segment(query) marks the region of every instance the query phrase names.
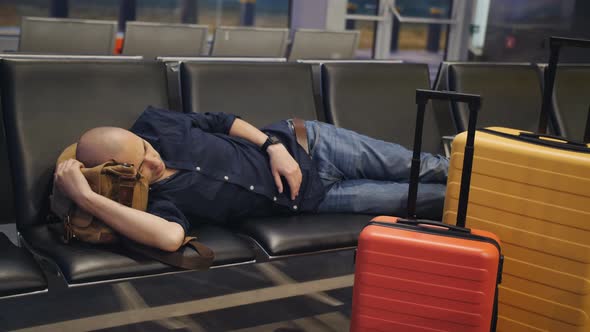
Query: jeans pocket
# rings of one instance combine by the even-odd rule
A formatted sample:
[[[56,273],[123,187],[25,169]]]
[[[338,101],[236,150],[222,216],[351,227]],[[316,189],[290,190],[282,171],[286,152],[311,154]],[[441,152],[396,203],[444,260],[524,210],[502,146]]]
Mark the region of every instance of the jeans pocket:
[[[322,161],[317,164],[318,170],[318,174],[324,186],[324,187],[328,187],[341,180],[345,178],[344,177],[343,173],[332,164],[326,161]]]

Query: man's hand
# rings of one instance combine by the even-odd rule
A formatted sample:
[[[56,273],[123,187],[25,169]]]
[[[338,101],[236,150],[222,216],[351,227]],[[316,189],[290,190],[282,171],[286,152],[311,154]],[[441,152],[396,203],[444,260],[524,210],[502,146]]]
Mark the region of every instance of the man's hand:
[[[268,147],[267,151],[270,158],[270,163],[271,171],[275,181],[279,193],[283,193],[283,185],[281,180],[281,176],[285,177],[291,190],[291,200],[295,200],[299,192],[302,180],[302,173],[298,164],[283,145],[284,144],[273,144]]]
[[[285,177],[291,190],[291,199],[294,200],[298,195],[302,180],[302,174],[298,164],[282,144],[275,144],[268,146],[267,150],[270,160],[270,167],[279,193],[283,193],[283,185],[281,180],[281,176]],[[230,128],[229,135],[239,137],[245,139],[259,147],[263,145],[268,138],[267,134],[264,133],[250,124],[240,119],[236,119]]]
[[[54,181],[58,189],[64,194],[71,199],[78,205],[82,205],[82,200],[90,194],[92,193],[92,190],[83,174],[82,175],[81,168],[85,166],[78,161],[73,159],[69,159],[59,164],[56,169],[54,176]]]
[[[93,192],[80,169],[85,166],[77,160],[70,159],[59,164],[55,172],[54,179],[56,185],[59,190],[75,202],[78,206],[104,222],[120,233],[134,241],[166,251],[174,252],[182,245],[185,233],[183,228],[177,223],[168,221],[155,215],[128,207]]]

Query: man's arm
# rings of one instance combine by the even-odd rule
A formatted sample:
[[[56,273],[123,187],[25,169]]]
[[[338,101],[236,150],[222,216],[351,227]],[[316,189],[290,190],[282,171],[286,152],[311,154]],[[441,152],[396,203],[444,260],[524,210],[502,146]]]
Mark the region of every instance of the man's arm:
[[[92,191],[80,168],[84,166],[77,160],[70,159],[59,164],[56,170],[54,180],[58,188],[81,208],[103,221],[121,234],[137,242],[167,251],[176,251],[182,243],[185,235],[184,230],[178,223],[171,222],[149,213],[127,207],[98,194]]]
[[[269,156],[272,175],[273,175],[279,193],[283,193],[283,185],[280,177],[284,175],[291,190],[291,199],[294,200],[299,192],[302,180],[302,174],[298,164],[290,154],[283,144],[275,144],[269,146],[267,150]],[[255,144],[260,147],[264,144],[268,136],[260,130],[243,120],[236,118],[231,127],[229,133],[232,136],[243,138]]]

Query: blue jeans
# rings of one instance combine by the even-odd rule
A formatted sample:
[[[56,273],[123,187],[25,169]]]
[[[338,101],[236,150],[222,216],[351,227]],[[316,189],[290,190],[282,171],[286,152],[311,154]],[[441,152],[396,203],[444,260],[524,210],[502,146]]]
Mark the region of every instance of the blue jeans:
[[[317,121],[306,121],[310,155],[315,163],[327,193],[325,198],[319,207],[319,212],[338,212],[380,214],[399,216],[407,216],[407,206],[408,186],[412,155],[411,151],[399,145],[371,138],[355,132]],[[421,153],[420,182],[418,188],[417,215],[421,218],[440,220],[442,215],[449,161],[444,156]]]

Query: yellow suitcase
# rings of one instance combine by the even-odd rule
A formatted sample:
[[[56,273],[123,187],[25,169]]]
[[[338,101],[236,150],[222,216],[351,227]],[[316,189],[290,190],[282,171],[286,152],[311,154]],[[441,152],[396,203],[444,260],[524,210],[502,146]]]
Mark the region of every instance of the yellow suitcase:
[[[505,257],[502,283],[499,287],[498,331],[508,332],[533,331],[577,332],[590,331],[590,183],[590,145],[581,144],[504,128],[489,128],[476,131],[474,158],[466,224],[474,228],[490,231],[498,235],[503,243],[503,252]],[[453,142],[443,221],[450,224],[455,224],[466,133],[458,135]]]

